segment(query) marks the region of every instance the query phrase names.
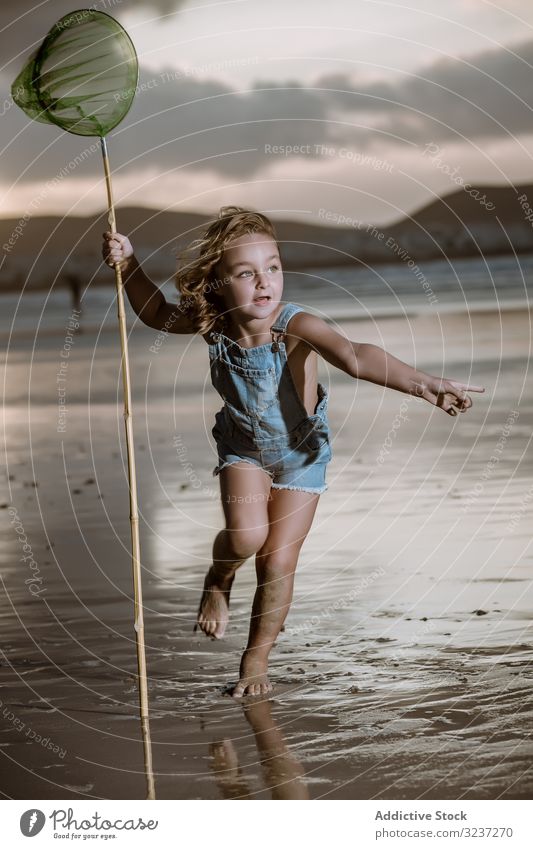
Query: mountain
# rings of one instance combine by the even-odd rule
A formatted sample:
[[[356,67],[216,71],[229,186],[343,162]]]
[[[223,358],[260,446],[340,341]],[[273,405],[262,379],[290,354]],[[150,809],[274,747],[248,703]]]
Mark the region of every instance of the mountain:
[[[435,200],[387,227],[330,226],[283,220],[275,221],[284,266],[289,269],[362,263],[418,262],[429,259],[533,252],[533,188],[533,183],[515,187],[487,186],[458,190]],[[113,284],[113,273],[101,263],[101,234],[107,227],[106,212],[88,218],[47,216],[16,219],[0,219],[0,243],[2,250],[1,278],[3,291],[51,287],[73,284]],[[201,233],[209,216],[193,213],[169,212],[136,207],[117,208],[118,230],[129,235],[139,259],[146,261],[146,272],[159,284],[175,273],[177,252]]]

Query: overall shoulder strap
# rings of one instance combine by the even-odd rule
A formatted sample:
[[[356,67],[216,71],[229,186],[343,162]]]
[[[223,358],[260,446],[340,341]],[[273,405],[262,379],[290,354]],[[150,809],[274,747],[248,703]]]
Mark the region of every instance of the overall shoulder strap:
[[[301,311],[304,311],[304,308],[292,303],[287,303],[283,308],[278,317],[277,321],[270,327],[271,331],[282,334],[286,332],[288,323],[292,316]]]

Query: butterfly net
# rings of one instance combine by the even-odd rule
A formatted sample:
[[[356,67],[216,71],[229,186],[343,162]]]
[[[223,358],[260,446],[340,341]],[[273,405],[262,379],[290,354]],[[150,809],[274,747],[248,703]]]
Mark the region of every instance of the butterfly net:
[[[105,13],[86,8],[68,13],[54,25],[39,48],[32,56],[12,85],[12,96],[15,101],[31,119],[55,124],[68,132],[84,136],[104,136],[117,125],[127,113],[133,100],[138,79],[138,64],[135,49],[127,33],[115,19]]]

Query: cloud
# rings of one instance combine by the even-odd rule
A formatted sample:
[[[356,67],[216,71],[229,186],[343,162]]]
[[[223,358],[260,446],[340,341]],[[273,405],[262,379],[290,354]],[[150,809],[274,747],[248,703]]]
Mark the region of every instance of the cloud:
[[[381,118],[380,127],[386,131],[399,134],[410,142],[458,140],[463,136],[469,140],[514,136],[531,131],[533,103],[531,76],[533,68],[533,40],[526,40],[516,45],[483,51],[466,58],[443,58],[394,83],[378,82],[357,89],[346,75],[340,74],[320,78],[316,83],[338,91],[331,91],[329,96],[341,113],[362,111]]]
[[[0,56],[2,56],[2,68],[9,69],[10,76],[13,70],[15,76],[22,62],[32,50],[37,48],[48,31],[59,18],[76,8],[93,8],[110,14],[119,20],[129,12],[141,8],[151,9],[157,14],[163,15],[172,13],[185,5],[186,0],[89,0],[78,5],[71,0],[40,0],[2,0],[0,11]]]
[[[115,167],[125,174],[136,168],[211,173],[214,179],[249,179],[255,175],[266,176],[279,162],[297,158],[312,167],[322,156],[316,149],[323,145],[345,146],[357,151],[393,157],[395,150],[423,149],[423,145],[465,139],[481,146],[484,140],[507,138],[531,131],[533,39],[508,48],[485,50],[467,58],[443,58],[411,74],[401,73],[387,81],[358,82],[357,77],[340,72],[319,77],[310,88],[295,79],[279,80],[257,79],[251,88],[241,91],[218,79],[224,63],[180,70],[172,67],[155,73],[142,70],[138,92],[129,115],[113,133],[111,143]],[[52,177],[86,145],[88,141],[30,121],[15,107],[4,122],[18,138],[4,154],[11,172],[24,182]],[[73,176],[101,175],[98,154],[87,158]],[[45,10],[51,22],[71,4],[70,0]],[[229,47],[227,63],[254,62],[254,56],[233,55]],[[160,11],[176,9],[181,3],[169,1],[157,4]],[[176,38],[177,18],[167,28],[169,41]],[[6,6],[21,8],[10,0]],[[41,34],[47,26],[38,26]]]

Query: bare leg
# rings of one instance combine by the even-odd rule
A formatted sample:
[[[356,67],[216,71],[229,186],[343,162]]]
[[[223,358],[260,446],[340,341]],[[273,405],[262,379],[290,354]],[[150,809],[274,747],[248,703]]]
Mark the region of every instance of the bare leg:
[[[253,603],[248,642],[240,664],[239,680],[233,691],[233,696],[258,695],[271,692],[272,686],[267,676],[269,655],[287,615],[292,599],[294,576],[300,550],[311,526],[320,495],[293,490],[272,489],[269,505],[269,535],[256,557],[257,588]]]
[[[270,488],[270,477],[262,469],[244,461],[225,467],[220,473],[221,499],[227,526],[217,534],[213,546],[213,563],[206,575],[203,592],[198,612],[197,625],[206,635],[221,639],[225,631],[229,616],[229,597],[236,569],[261,548],[268,534],[268,503]]]

